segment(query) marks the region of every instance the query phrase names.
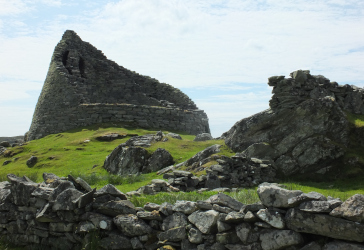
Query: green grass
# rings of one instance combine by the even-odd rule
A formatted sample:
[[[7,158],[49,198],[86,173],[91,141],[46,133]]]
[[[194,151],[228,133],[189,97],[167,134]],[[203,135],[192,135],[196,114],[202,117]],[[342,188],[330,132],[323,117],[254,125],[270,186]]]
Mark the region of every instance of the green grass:
[[[348,121],[353,124],[356,126],[354,127],[364,127],[364,115],[354,114],[346,112],[348,113],[346,113]]]
[[[66,176],[71,174],[75,177],[80,177],[89,182],[94,187],[98,188],[111,182],[124,192],[135,190],[141,186],[148,184],[152,179],[163,178],[154,173],[135,176],[117,176],[111,175],[102,167],[105,159],[118,145],[128,140],[130,136],[109,142],[104,142],[96,140],[98,136],[109,133],[117,133],[127,135],[135,135],[154,134],[158,131],[147,130],[127,127],[104,125],[92,125],[82,129],[76,129],[62,133],[49,135],[41,139],[30,141],[25,145],[11,148],[2,156],[0,156],[0,181],[5,181],[7,173],[11,173],[21,176],[26,175],[34,181],[42,182],[42,173],[53,173],[59,176]],[[225,145],[223,140],[215,140],[200,142],[193,142],[194,136],[183,133],[179,133],[183,139],[180,140],[172,138],[165,142],[158,142],[146,149],[151,153],[155,151],[158,147],[164,148],[170,152],[176,164],[184,161],[188,159],[198,152],[209,146],[216,144],[224,145],[220,154],[233,155]],[[31,168],[26,165],[26,161],[33,155],[38,156],[38,162]],[[2,166],[7,159],[13,161],[7,165]],[[170,131],[162,131],[167,134]]]

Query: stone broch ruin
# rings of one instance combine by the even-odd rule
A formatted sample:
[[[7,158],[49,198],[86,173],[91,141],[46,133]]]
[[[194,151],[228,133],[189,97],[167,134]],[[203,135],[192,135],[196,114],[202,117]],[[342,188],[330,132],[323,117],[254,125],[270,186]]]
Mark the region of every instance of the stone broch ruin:
[[[207,115],[203,111],[198,109],[193,101],[178,89],[149,77],[138,74],[125,68],[106,58],[103,53],[90,44],[81,40],[79,36],[73,31],[67,29],[54,51],[47,76],[33,116],[32,123],[26,140],[38,139],[50,134],[62,132],[67,130],[99,123],[108,123],[121,122],[144,128],[161,129],[181,131],[191,134],[210,133]]]

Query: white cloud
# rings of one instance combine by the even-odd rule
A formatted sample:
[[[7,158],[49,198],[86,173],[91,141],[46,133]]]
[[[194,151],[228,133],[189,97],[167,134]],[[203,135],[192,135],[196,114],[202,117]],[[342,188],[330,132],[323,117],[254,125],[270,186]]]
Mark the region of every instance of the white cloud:
[[[1,5],[0,12],[0,16],[7,16],[14,15],[26,12],[30,10],[25,1],[19,0],[0,0],[0,7]]]

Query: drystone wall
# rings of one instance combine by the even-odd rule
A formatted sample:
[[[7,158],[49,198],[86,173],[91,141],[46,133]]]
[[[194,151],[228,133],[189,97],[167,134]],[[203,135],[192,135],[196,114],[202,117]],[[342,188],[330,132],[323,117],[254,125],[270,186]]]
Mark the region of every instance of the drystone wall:
[[[261,202],[253,204],[244,204],[223,193],[216,194],[204,201],[177,201],[174,205],[167,202],[161,204],[147,203],[143,208],[134,206],[127,198],[127,196],[109,184],[98,190],[92,188],[80,178],[74,179],[71,175],[66,179],[50,174],[43,174],[44,182],[37,184],[25,177],[18,177],[9,173],[9,182],[0,182],[0,234],[10,241],[18,245],[42,249],[91,249],[91,245],[97,244],[100,249],[177,249],[192,250],[223,249],[236,250],[240,249],[261,250],[296,249],[306,250],[311,249],[364,249],[364,195],[354,195],[344,202],[314,192],[306,193],[296,190],[287,190],[276,184],[264,183],[259,186],[257,191]]]
[[[333,101],[337,102],[342,109],[355,114],[364,114],[364,89],[353,85],[340,85],[336,82],[332,82],[327,78],[321,75],[311,75],[309,70],[298,70],[291,73],[289,78],[285,78],[285,76],[273,76],[268,79],[268,85],[273,87],[272,91],[273,95],[269,103],[272,110],[276,111],[280,109],[294,108],[299,104],[308,99],[316,99],[328,97],[331,97]]]
[[[73,31],[67,30],[58,44],[55,48],[44,85],[37,104],[30,129],[26,140],[38,139],[52,133],[56,133],[90,124],[105,123],[112,121],[122,122],[127,121],[146,128],[159,129],[181,130],[188,133],[195,134],[206,132],[210,132],[207,116],[203,111],[198,109],[194,102],[186,95],[179,90],[166,83],[162,83],[150,77],[141,75],[125,68],[106,58],[103,53],[90,44],[84,41]]]

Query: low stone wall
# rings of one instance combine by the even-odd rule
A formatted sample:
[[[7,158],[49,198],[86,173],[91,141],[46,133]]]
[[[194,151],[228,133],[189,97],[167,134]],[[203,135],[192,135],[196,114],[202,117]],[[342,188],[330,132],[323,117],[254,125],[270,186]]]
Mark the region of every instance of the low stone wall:
[[[82,249],[91,249],[91,245],[98,244],[100,249],[175,249],[196,250],[209,249],[248,249],[252,250],[259,249],[267,250],[284,249],[364,249],[364,195],[354,195],[345,202],[313,192],[306,194],[297,190],[292,191],[282,188],[277,184],[262,183],[257,190],[261,202],[254,204],[244,204],[223,193],[215,194],[205,201],[177,201],[174,205],[167,202],[160,204],[147,203],[143,208],[135,207],[124,194],[109,184],[98,190],[92,188],[80,178],[74,179],[71,175],[66,179],[50,174],[43,174],[44,182],[37,184],[25,177],[21,178],[8,174],[9,182],[0,182],[0,234],[15,244],[43,249]]]
[[[134,126],[148,129],[182,131],[191,134],[197,134],[205,132],[210,132],[207,115],[201,110],[186,110],[175,108],[159,107],[155,107],[144,105],[122,104],[82,104],[76,107],[68,108],[66,107],[61,110],[55,110],[51,107],[43,110],[43,114],[37,118],[35,117],[31,128],[29,140],[41,138],[46,135],[61,132],[79,127],[87,126],[98,123],[110,123],[114,122],[119,123],[126,123]],[[47,117],[53,117],[53,119],[47,119]]]

